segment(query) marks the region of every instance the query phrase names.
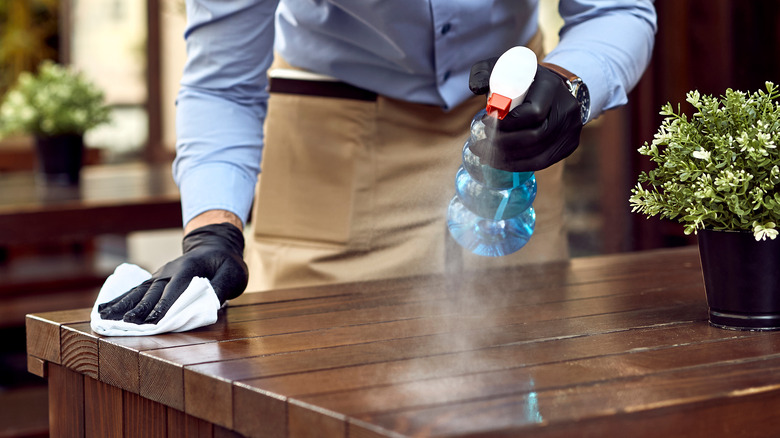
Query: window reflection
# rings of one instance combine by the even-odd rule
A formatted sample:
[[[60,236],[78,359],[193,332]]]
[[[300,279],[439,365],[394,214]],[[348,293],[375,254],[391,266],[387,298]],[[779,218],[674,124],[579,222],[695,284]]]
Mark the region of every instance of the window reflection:
[[[148,137],[148,117],[145,105],[147,97],[146,68],[147,15],[146,2],[135,0],[71,0],[71,46],[70,61],[72,65],[84,72],[104,89],[107,102],[112,108],[112,123],[89,132],[84,141],[91,147],[102,149],[103,162],[114,162],[140,158]]]

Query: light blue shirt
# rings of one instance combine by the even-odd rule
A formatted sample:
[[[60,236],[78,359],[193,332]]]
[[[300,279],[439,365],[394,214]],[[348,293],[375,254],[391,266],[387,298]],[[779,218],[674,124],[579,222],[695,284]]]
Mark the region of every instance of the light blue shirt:
[[[292,65],[329,76],[390,97],[451,109],[472,96],[468,88],[468,73],[474,62],[501,54],[512,46],[526,44],[538,29],[538,0],[187,0],[187,27],[185,34],[188,56],[177,101],[177,156],[174,162],[174,177],[181,190],[184,224],[203,211],[215,209],[229,210],[246,222],[250,210],[261,159],[264,121],[268,96],[266,74],[275,49]],[[559,44],[545,59],[579,75],[588,86],[591,94],[591,118],[627,102],[627,93],[634,87],[650,60],[656,27],[656,17],[652,0],[560,0],[559,11],[564,20]]]

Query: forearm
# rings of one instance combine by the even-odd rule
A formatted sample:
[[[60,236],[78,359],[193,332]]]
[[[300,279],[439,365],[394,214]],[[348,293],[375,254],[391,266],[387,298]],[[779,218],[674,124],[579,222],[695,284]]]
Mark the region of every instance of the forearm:
[[[227,222],[235,226],[240,230],[243,230],[243,224],[241,220],[237,215],[225,210],[209,210],[196,216],[186,224],[184,231],[185,235],[194,230],[200,227],[207,225]]]
[[[187,0],[188,25],[185,34],[188,56],[177,98],[177,155],[173,166],[174,178],[180,189],[183,220],[188,231],[211,220],[228,221],[241,228],[241,222],[248,218],[260,165],[263,136],[262,128],[268,94],[266,90],[266,71],[272,60],[273,30],[273,15],[278,0],[257,0],[238,2],[226,2],[218,0]],[[215,216],[215,211],[223,211]]]

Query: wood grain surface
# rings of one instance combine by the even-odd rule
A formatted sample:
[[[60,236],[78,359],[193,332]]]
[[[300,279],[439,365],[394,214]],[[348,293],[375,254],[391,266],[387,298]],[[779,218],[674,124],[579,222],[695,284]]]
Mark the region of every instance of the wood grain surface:
[[[229,304],[215,324],[188,332],[147,337],[105,338],[90,332],[87,311],[28,316],[28,350],[34,369],[44,369],[40,362],[55,364],[49,385],[64,385],[63,370],[84,378],[86,394],[122,393],[120,415],[126,436],[254,436],[261,437],[542,436],[729,436],[772,436],[780,422],[780,333],[723,330],[709,326],[697,250],[688,248],[586,258],[560,263],[484,273],[412,278],[245,294]]]

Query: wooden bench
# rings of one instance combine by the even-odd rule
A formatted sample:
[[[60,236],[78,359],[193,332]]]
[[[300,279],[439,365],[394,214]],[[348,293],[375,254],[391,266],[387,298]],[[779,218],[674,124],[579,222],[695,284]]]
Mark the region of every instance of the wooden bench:
[[[695,247],[620,255],[574,259],[571,263],[534,266],[486,275],[415,278],[245,294],[224,310],[216,324],[186,333],[130,338],[102,338],[89,330],[88,309],[33,315],[27,317],[29,371],[49,378],[52,436],[110,436],[124,432],[126,436],[194,436],[306,437],[497,436],[567,437],[648,436],[773,436],[780,425],[780,333],[728,331],[709,326],[698,256]]]

